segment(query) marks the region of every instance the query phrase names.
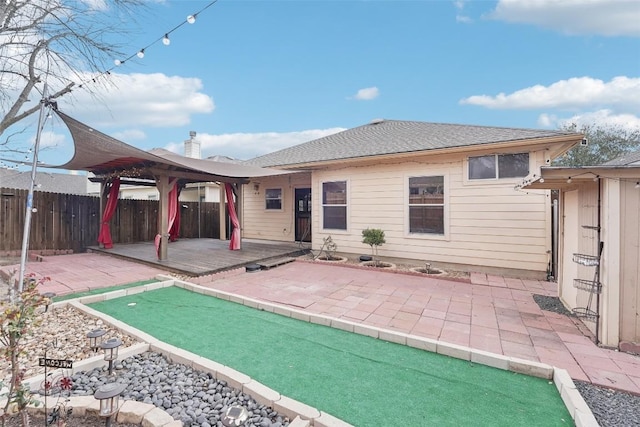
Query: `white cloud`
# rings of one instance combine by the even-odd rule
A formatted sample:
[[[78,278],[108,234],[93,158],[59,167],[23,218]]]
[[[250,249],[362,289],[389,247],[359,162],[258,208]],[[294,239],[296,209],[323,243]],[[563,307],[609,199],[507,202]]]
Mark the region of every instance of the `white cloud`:
[[[461,104],[481,106],[492,109],[536,109],[547,108],[570,109],[601,107],[607,107],[622,110],[630,110],[640,114],[640,105],[638,101],[640,97],[640,78],[631,78],[624,76],[618,76],[607,82],[589,77],[572,78],[556,82],[548,86],[538,85],[519,90],[510,94],[500,93],[494,96],[486,95],[476,95],[460,100]]]
[[[378,97],[379,95],[379,89],[376,87],[368,87],[370,88],[365,88],[358,90],[358,91],[354,96],[347,98],[349,99],[364,100],[372,100]]]
[[[605,109],[578,114],[568,118],[560,118],[555,115],[545,114],[541,114],[538,120],[538,124],[543,127],[551,128],[552,127],[556,128],[566,124],[576,123],[580,128],[584,125],[590,125],[597,123],[599,126],[619,128],[623,128],[631,130],[640,130],[640,117],[630,114],[614,114],[611,110]]]
[[[65,135],[49,131],[42,131],[41,134],[39,146],[41,149],[48,148],[59,148],[66,145],[66,139]],[[35,135],[34,135],[31,142],[34,143],[35,141]]]
[[[144,131],[137,129],[130,129],[116,132],[111,135],[112,137],[124,142],[128,142],[138,140],[144,140],[147,136]]]
[[[253,133],[238,133],[215,135],[198,132],[197,137],[201,144],[201,150],[203,159],[215,155],[223,155],[244,160],[283,149],[345,130],[344,128],[330,128],[326,129],[316,129],[293,132],[279,133],[275,132]],[[183,142],[167,144],[166,149],[179,154],[183,154],[184,150]]]
[[[577,35],[582,34],[597,34],[607,36],[640,36],[640,9],[637,0],[500,0],[497,4],[495,10],[487,16],[490,18],[515,23],[521,23],[537,25],[567,34]]]
[[[464,15],[460,13],[456,13],[456,22],[461,23],[471,23],[472,21],[471,17]],[[464,9],[465,5],[465,1],[459,0],[453,2],[455,8],[460,12]]]
[[[84,89],[77,89],[72,92],[73,97],[66,97],[59,102],[61,110],[98,127],[129,126],[172,127],[190,124],[190,115],[211,113],[215,107],[213,98],[201,92],[203,86],[200,79],[165,75],[160,73],[146,74],[125,74],[111,73],[108,77],[111,84],[107,87],[96,84],[92,87],[97,99]],[[73,103],[63,106],[63,102],[68,102],[73,98]]]

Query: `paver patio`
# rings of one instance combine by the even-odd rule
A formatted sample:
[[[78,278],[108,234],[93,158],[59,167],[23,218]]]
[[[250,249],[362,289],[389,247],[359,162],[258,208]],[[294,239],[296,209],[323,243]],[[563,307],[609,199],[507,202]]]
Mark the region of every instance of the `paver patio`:
[[[566,369],[574,380],[580,380],[640,395],[640,356],[602,348],[595,345],[586,327],[577,319],[541,310],[533,299],[532,294],[556,296],[556,284],[542,281],[505,278],[477,273],[471,274],[471,283],[321,263],[298,261],[272,269],[246,274],[243,269],[188,280],[201,285],[317,313],[471,347],[492,352],[541,362]],[[41,292],[55,291],[58,295],[146,280],[164,271],[160,268],[152,267],[99,254],[77,254],[46,257],[44,262],[30,262],[26,271],[53,278],[41,287]],[[4,266],[3,271],[17,266]]]

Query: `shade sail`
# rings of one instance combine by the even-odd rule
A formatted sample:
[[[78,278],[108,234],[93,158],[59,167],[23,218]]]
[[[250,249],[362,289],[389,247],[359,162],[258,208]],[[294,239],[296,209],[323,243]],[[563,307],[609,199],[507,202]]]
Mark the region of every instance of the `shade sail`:
[[[241,182],[253,177],[259,177],[292,173],[291,172],[232,163],[190,158],[173,153],[163,149],[155,149],[148,152],[129,145],[105,134],[57,110],[56,112],[68,128],[73,138],[75,150],[74,155],[70,161],[62,165],[52,167],[70,170],[82,170],[91,172],[99,176],[108,174],[129,177],[152,179],[160,173],[168,173],[172,176],[178,177],[187,182],[206,182],[211,181],[234,182]]]

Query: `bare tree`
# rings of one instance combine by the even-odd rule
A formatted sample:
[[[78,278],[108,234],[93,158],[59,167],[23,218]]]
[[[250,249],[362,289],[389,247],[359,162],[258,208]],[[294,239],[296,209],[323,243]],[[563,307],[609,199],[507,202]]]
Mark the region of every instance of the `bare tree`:
[[[114,66],[114,59],[122,58],[121,50],[125,35],[133,29],[136,15],[144,9],[144,0],[0,0],[0,136],[13,125],[39,110],[38,102],[42,97],[42,85],[46,79],[50,90],[47,98],[53,100],[69,92],[82,82],[109,84],[104,73]],[[7,138],[2,144],[7,145],[11,138]]]

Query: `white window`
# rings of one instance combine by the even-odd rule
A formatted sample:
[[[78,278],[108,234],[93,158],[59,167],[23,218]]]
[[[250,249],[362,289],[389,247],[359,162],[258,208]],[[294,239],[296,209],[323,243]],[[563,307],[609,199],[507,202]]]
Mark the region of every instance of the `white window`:
[[[529,174],[529,153],[518,153],[516,154],[506,154],[490,155],[474,157],[469,157],[468,162],[468,178],[471,180],[524,177]]]
[[[324,182],[322,185],[322,196],[323,218],[323,229],[328,229],[347,230],[347,185],[346,181],[335,181],[333,182]]]
[[[444,176],[420,176],[420,177],[409,177],[409,232],[412,233],[444,235],[444,213],[445,203]]]
[[[282,210],[282,188],[269,188],[265,190],[265,209],[270,210]]]

